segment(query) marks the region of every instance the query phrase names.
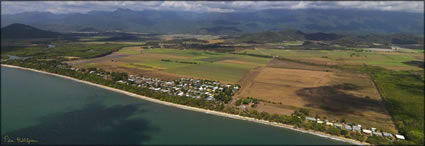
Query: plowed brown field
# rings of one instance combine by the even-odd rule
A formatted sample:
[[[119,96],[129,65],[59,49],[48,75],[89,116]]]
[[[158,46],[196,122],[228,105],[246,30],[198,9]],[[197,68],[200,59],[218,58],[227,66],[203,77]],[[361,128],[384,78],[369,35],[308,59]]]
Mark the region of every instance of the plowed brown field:
[[[331,120],[337,120],[344,119],[349,122],[359,123],[367,127],[373,127],[395,132],[395,128],[390,116],[385,108],[380,96],[373,83],[368,76],[357,72],[350,72],[316,66],[312,66],[293,62],[278,60],[273,60],[265,67],[260,67],[253,70],[248,74],[239,82],[242,87],[236,98],[253,97],[276,103],[261,103],[256,109],[260,111],[264,111],[272,113],[288,114],[297,109],[302,108],[310,109],[314,113]]]

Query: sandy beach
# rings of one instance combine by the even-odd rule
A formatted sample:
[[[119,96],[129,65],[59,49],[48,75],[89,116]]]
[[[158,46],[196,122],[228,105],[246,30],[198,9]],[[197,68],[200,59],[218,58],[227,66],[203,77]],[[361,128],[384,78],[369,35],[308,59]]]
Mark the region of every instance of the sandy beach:
[[[75,81],[98,87],[127,95],[145,100],[152,102],[175,107],[182,109],[194,111],[214,115],[226,117],[236,119],[249,121],[268,125],[284,128],[294,130],[300,132],[311,134],[335,140],[357,145],[370,145],[367,143],[361,142],[356,140],[332,135],[322,132],[307,130],[294,128],[292,125],[288,125],[279,123],[256,119],[255,118],[245,117],[238,115],[231,114],[199,108],[182,105],[163,101],[156,99],[136,94],[121,90],[110,87],[89,82],[62,75],[47,72],[33,69],[16,66],[10,65],[1,64],[1,66],[12,68],[16,68],[30,71],[37,72],[54,76],[72,80]]]

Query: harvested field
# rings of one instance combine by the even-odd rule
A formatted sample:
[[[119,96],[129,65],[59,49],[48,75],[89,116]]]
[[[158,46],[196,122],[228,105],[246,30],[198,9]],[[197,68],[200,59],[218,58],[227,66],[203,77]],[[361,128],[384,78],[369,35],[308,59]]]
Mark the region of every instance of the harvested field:
[[[273,113],[289,113],[295,109],[300,108],[305,108],[311,110],[311,112],[331,120],[338,120],[345,119],[346,121],[358,123],[368,127],[374,127],[396,132],[390,116],[385,108],[380,96],[373,83],[368,76],[360,73],[343,71],[321,67],[308,65],[287,61],[273,60],[265,67],[259,67],[253,70],[238,82],[242,87],[241,91],[235,96],[239,98],[252,97],[276,103],[260,104],[256,109],[260,111],[265,111]]]
[[[242,87],[247,87],[237,96],[244,97],[250,96],[263,99],[274,102],[281,102],[296,103],[301,101],[296,94],[296,90],[304,88],[326,85],[331,81],[331,76],[334,76],[334,73],[329,72],[315,71],[305,70],[266,67],[257,69],[251,76],[252,77],[248,84],[241,84]],[[278,88],[283,88],[286,90],[281,90]],[[275,87],[278,90],[274,90]]]
[[[224,42],[224,40],[207,40],[209,44],[213,44],[220,43]]]

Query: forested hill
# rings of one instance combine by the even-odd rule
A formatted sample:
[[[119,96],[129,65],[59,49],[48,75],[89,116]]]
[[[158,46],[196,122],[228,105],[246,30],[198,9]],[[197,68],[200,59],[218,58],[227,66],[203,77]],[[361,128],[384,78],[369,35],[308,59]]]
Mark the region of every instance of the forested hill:
[[[298,30],[287,29],[285,30],[271,32],[273,31],[253,33],[246,34],[236,38],[235,41],[241,43],[273,43],[285,41],[324,41],[345,46],[355,46],[356,44],[371,45],[375,43],[382,44],[393,44],[402,45],[417,44],[424,45],[424,37],[414,35],[410,34],[400,33],[381,35],[377,34],[366,34],[360,35],[333,33],[325,33],[321,32],[313,33],[306,33],[302,31]]]
[[[424,33],[424,17],[423,13],[416,13],[381,11],[351,10],[332,10],[314,9],[292,10],[280,10],[274,9],[251,12],[242,12],[220,13],[213,12],[207,13],[197,13],[181,11],[149,10],[137,11],[126,9],[118,9],[110,12],[104,11],[94,11],[83,14],[79,13],[65,14],[57,14],[42,12],[28,12],[16,14],[2,15],[2,27],[15,23],[21,23],[31,25],[42,29],[51,30],[59,32],[80,31],[126,31],[160,33],[189,33],[212,34],[239,34],[269,31],[276,31],[289,28],[300,30],[307,32],[346,33],[356,33],[360,34],[369,33],[406,33],[420,35]]]
[[[1,39],[20,39],[39,38],[52,38],[60,36],[61,34],[59,33],[38,29],[34,27],[28,25],[22,24],[12,24],[0,29],[1,30]]]

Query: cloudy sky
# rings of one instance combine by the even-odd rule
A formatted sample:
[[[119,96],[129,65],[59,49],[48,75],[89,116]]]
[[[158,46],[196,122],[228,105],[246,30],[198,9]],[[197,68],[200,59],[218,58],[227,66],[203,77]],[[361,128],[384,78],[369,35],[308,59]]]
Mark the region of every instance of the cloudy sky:
[[[310,8],[325,9],[359,9],[370,10],[393,11],[399,11],[419,13],[424,13],[424,2],[418,1],[413,2],[401,1],[389,1],[391,2],[373,1],[362,2],[356,1],[326,1],[322,2],[316,1],[278,1],[272,2],[260,1],[262,2],[246,1],[220,2],[201,2],[187,1],[189,2],[181,1],[180,2],[174,1],[151,1],[147,2],[137,1],[110,1],[106,2],[96,1],[39,1],[25,2],[1,1],[1,14],[12,14],[24,12],[37,11],[57,13],[86,13],[94,10],[109,11],[113,11],[119,8],[126,8],[134,10],[179,10],[197,12],[226,12],[249,11],[268,9],[306,9]]]

